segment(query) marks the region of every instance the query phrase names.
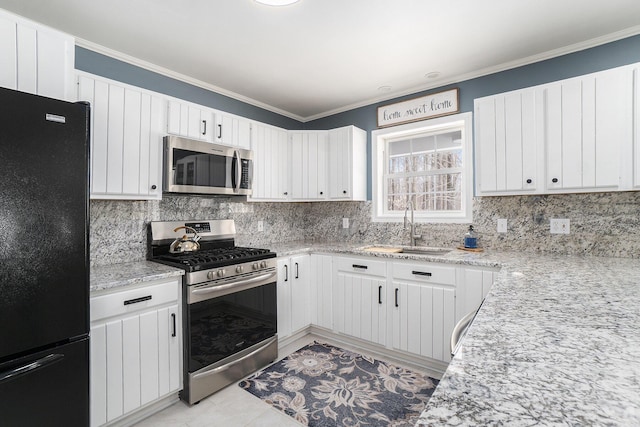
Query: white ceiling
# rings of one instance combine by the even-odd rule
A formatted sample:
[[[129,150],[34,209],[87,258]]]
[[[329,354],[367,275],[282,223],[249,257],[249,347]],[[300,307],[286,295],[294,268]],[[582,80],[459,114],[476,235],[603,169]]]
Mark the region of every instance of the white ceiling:
[[[640,33],[640,0],[301,0],[296,4],[280,8],[265,6],[249,0],[1,0],[0,7],[75,36],[78,44],[234,97],[302,121],[306,121],[349,109],[577,50]],[[438,71],[441,77],[428,79],[425,74]],[[389,92],[379,91],[380,86],[390,86]]]

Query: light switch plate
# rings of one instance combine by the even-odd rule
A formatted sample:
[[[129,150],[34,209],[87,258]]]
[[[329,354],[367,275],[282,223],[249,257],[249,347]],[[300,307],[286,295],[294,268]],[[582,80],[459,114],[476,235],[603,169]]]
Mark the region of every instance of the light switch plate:
[[[570,234],[570,219],[566,219],[550,218],[550,234]]]
[[[500,233],[506,233],[507,231],[507,219],[498,219],[497,222],[497,232]]]
[[[344,229],[350,228],[349,227],[349,218],[343,218],[343,222],[342,225]]]
[[[258,221],[257,224],[258,231],[260,232],[264,231],[264,222],[262,221]]]

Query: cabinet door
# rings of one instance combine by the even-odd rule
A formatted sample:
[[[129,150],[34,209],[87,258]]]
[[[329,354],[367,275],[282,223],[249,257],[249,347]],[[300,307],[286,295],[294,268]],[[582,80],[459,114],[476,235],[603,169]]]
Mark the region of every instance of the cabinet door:
[[[291,300],[292,284],[291,267],[290,269],[289,259],[279,259],[277,263],[278,274],[277,287],[277,305],[278,309],[277,314],[277,328],[279,340],[280,339],[287,337],[293,332],[292,325]]]
[[[449,345],[451,333],[455,324],[455,290],[449,287],[402,282],[394,280],[388,296],[393,304],[392,313],[392,348],[446,362],[450,361]]]
[[[477,310],[484,298],[488,293],[494,281],[495,273],[494,271],[466,267],[458,269],[456,276],[456,317],[455,321],[457,322],[470,312]]]
[[[310,288],[309,265],[309,255],[302,255],[291,257],[290,261],[291,293],[291,316],[292,332],[295,332],[306,327],[310,324]]]
[[[91,198],[130,199],[160,199],[162,192],[161,181],[163,102],[160,97],[106,80],[98,79],[83,74],[78,77],[78,99],[90,102],[92,119],[91,134]]]
[[[621,180],[626,158],[631,155],[633,140],[633,107],[632,86],[633,72],[628,66],[567,80],[545,86],[545,127],[547,158],[547,168],[546,185],[548,190],[616,189],[626,186]]]
[[[310,323],[327,329],[333,329],[333,311],[332,288],[332,257],[328,255],[321,255],[311,254],[310,259]]]
[[[382,345],[386,344],[386,286],[385,279],[369,276],[352,274],[344,272],[338,272],[334,286],[334,329],[339,332]]]
[[[357,200],[366,200],[366,166],[367,162],[366,145],[367,134],[364,130],[351,126],[333,129],[328,132],[328,174],[329,198],[334,199]]]
[[[214,142],[215,124],[214,110],[199,106],[195,104],[190,104],[173,99],[168,101],[167,108],[167,133],[188,138],[210,142]]]
[[[538,121],[539,109],[536,102],[538,96],[534,88],[475,100],[475,107],[477,194],[487,194],[509,192],[536,191],[538,184],[537,168],[538,152]]]
[[[181,325],[178,304],[167,307],[144,312],[106,322],[93,325],[91,329],[91,426],[98,426],[114,420],[168,394],[179,390],[181,374],[179,358],[181,349]]]
[[[75,99],[75,93],[73,81],[75,43],[73,38],[68,35],[0,11],[0,54],[2,61],[0,68],[0,86],[49,97],[71,101]]]
[[[290,165],[287,132],[281,129],[266,125],[258,124],[252,128],[252,149],[254,153],[254,170],[253,193],[250,200],[288,200],[290,191],[289,175]]]
[[[349,199],[352,194],[350,166],[353,160],[352,155],[352,146],[351,135],[348,128],[333,129],[329,131],[328,139],[329,163],[329,197],[333,199]]]

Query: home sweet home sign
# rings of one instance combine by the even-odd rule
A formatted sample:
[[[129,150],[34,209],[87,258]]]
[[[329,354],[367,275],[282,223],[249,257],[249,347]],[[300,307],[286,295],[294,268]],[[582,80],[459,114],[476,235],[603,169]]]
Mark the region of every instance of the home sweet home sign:
[[[452,89],[396,103],[378,107],[377,112],[377,124],[379,128],[411,122],[457,113],[459,112],[459,88]]]

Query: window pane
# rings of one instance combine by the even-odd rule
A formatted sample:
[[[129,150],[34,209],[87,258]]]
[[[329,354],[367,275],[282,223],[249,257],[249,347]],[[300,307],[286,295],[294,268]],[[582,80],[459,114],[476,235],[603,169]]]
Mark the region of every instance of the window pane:
[[[388,211],[402,212],[405,208],[407,199],[414,201],[416,211],[427,212],[461,211],[463,182],[462,174],[459,170],[465,169],[462,139],[462,131],[458,129],[445,131],[440,133],[426,132],[421,135],[415,135],[410,138],[386,141],[386,159],[388,166],[386,185],[387,198],[385,202]],[[451,168],[459,171],[450,173],[438,173]]]

